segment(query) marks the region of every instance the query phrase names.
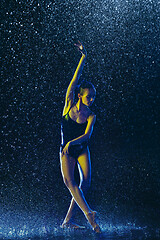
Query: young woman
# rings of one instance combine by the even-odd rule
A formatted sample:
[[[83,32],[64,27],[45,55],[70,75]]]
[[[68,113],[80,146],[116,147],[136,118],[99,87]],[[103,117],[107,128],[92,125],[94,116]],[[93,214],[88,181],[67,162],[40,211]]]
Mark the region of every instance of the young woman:
[[[84,195],[84,191],[86,191],[90,185],[91,174],[90,151],[89,153],[88,142],[92,133],[94,124],[96,120],[96,116],[89,108],[94,101],[96,93],[94,86],[89,82],[83,81],[79,88],[78,97],[78,101],[76,102],[74,101],[75,91],[77,87],[80,74],[83,68],[86,57],[86,52],[82,44],[80,42],[77,44],[75,44],[78,48],[82,55],[76,70],[66,92],[65,105],[63,110],[61,132],[62,136],[62,140],[60,156],[61,162],[61,169],[64,182],[71,194],[72,198],[69,209],[65,218],[62,225],[63,228],[82,228],[82,227],[72,222],[72,218],[75,212],[76,203],[82,211],[95,232],[101,233],[100,228],[95,219],[97,213],[91,209],[85,199]],[[78,164],[79,171],[80,175],[80,185],[78,186],[75,181],[74,175],[75,165]]]

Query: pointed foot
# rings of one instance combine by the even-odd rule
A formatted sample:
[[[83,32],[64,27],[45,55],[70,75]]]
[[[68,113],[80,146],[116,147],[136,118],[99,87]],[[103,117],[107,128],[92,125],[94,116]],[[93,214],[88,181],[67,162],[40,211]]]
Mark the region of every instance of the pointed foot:
[[[62,228],[67,229],[65,228],[70,229],[83,229],[81,230],[85,229],[85,226],[81,226],[75,223],[71,222],[66,222],[62,224],[61,227]]]
[[[87,212],[86,217],[88,221],[92,227],[93,231],[95,231],[97,233],[102,233],[102,232],[99,226],[96,221],[97,212],[96,211],[92,211],[88,213]]]

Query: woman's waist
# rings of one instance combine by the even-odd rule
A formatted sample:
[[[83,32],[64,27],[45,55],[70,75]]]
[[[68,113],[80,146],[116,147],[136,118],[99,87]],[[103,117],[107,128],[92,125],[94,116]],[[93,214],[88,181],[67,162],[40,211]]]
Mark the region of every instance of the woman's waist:
[[[88,146],[89,145],[89,141],[85,141],[80,144],[74,144],[70,146],[70,148],[79,147],[83,146],[81,147]],[[66,146],[65,145],[70,141],[62,141],[60,145],[62,148]]]

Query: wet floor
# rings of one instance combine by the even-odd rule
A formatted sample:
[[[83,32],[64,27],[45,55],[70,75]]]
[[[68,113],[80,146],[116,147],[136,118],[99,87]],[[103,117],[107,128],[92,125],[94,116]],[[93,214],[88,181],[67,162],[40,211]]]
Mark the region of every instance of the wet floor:
[[[98,221],[102,230],[102,234],[95,234],[90,227],[86,221],[81,216],[80,220],[80,224],[83,224],[86,228],[83,230],[64,229],[60,228],[60,221],[57,216],[37,215],[33,213],[29,213],[21,211],[11,212],[7,212],[2,214],[0,225],[0,239],[19,239],[38,240],[42,239],[46,240],[55,239],[59,240],[64,239],[69,240],[73,239],[78,240],[93,240],[107,239],[111,240],[124,239],[129,239],[140,240],[145,239],[156,240],[160,239],[160,228],[156,226],[146,225],[139,225],[132,222],[121,223],[117,219],[117,223],[111,223],[111,220],[102,216]]]

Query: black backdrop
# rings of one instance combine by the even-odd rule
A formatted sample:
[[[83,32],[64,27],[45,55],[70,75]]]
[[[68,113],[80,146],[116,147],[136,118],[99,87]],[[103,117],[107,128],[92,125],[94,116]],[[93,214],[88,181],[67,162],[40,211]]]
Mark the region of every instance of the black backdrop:
[[[67,209],[70,197],[68,190],[64,186],[60,172],[59,157],[60,131],[61,114],[64,103],[65,92],[74,72],[80,56],[73,44],[78,40],[82,41],[88,52],[87,60],[81,78],[92,81],[98,91],[93,109],[97,116],[97,120],[92,137],[90,146],[92,161],[92,183],[89,200],[94,207],[107,208],[111,212],[117,209],[125,209],[133,215],[143,208],[143,221],[150,218],[152,222],[157,222],[157,211],[159,204],[160,183],[159,178],[159,145],[158,141],[159,81],[158,77],[159,69],[159,5],[157,0],[133,1],[73,1],[2,1],[2,19],[1,28],[2,38],[1,99],[1,138],[2,142],[1,149],[1,183],[2,205],[5,209],[12,208],[32,210],[60,211],[61,207]]]

